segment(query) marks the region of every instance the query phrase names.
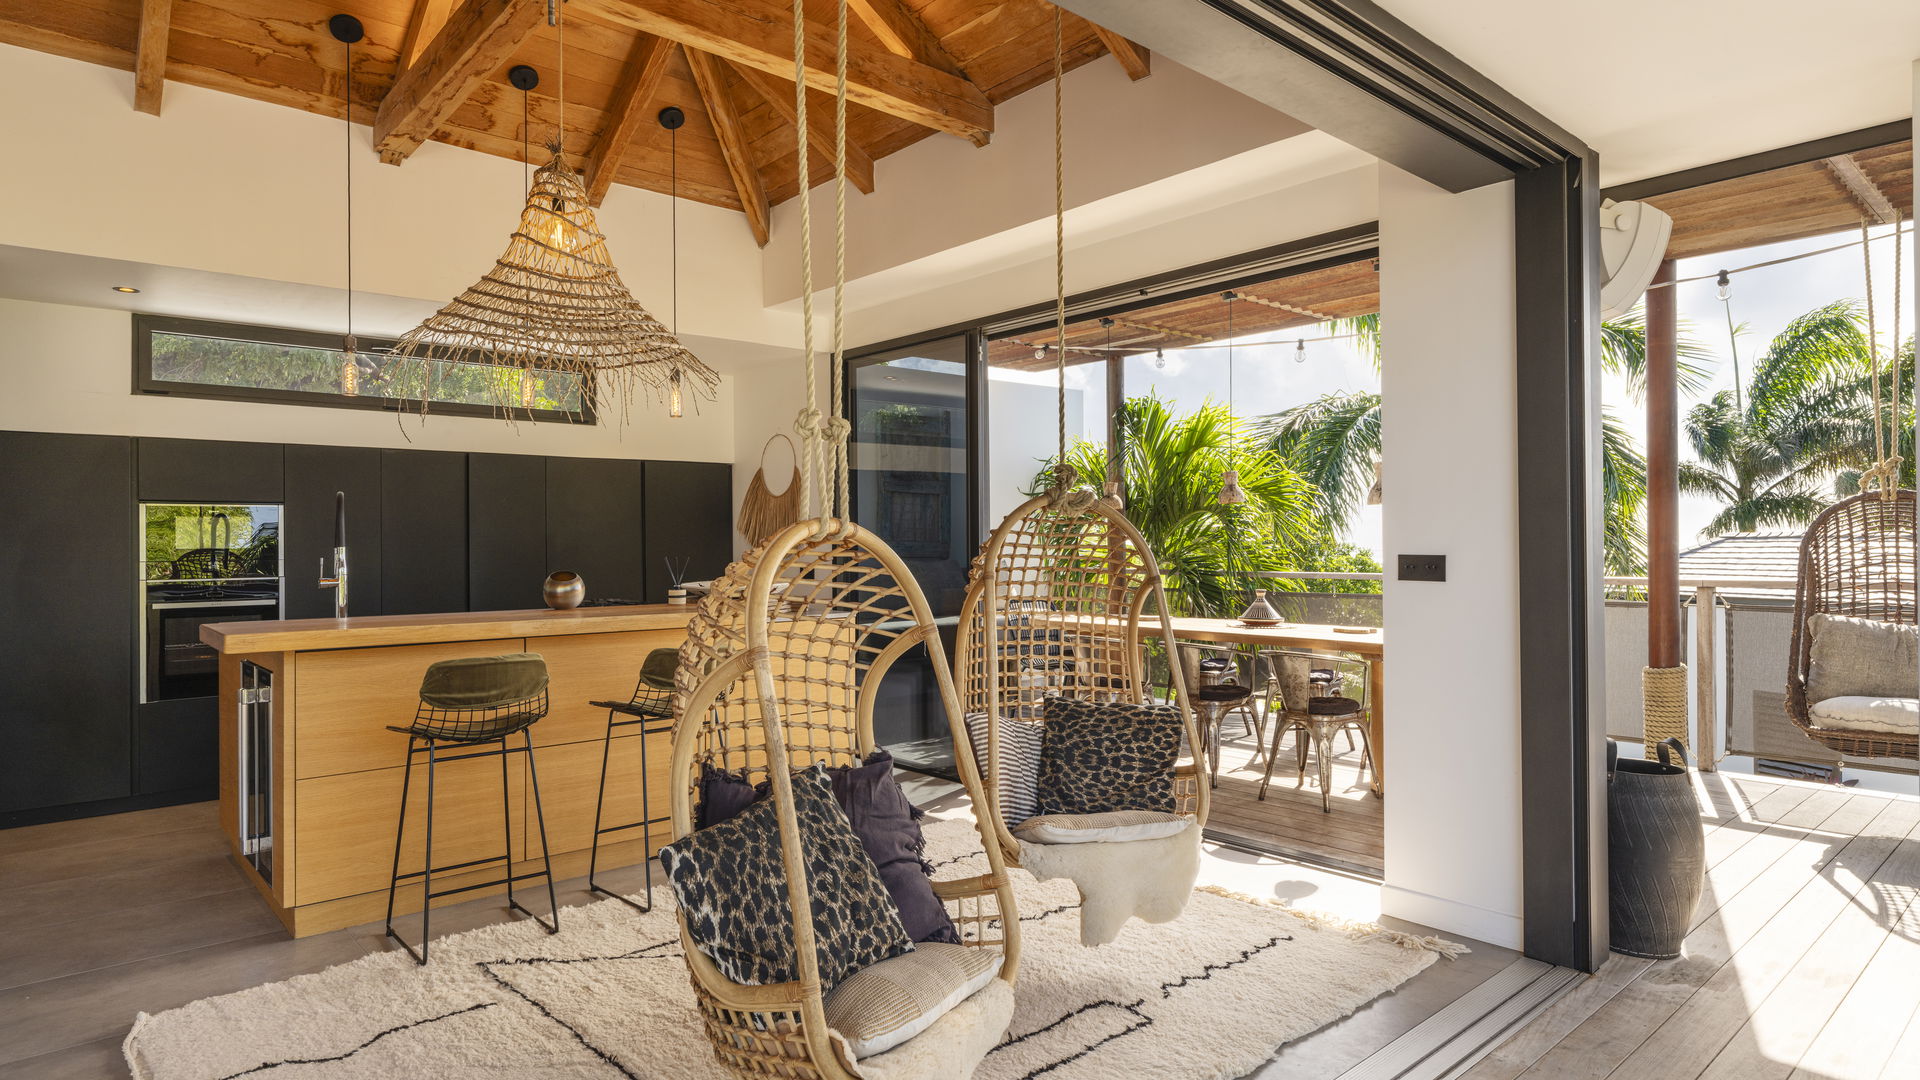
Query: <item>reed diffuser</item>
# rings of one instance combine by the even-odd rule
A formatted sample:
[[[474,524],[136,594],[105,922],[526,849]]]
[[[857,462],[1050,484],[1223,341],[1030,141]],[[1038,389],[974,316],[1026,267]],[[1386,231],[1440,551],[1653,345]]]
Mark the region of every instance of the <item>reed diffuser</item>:
[[[685,605],[688,601],[688,593],[683,583],[686,571],[691,557],[683,557],[677,567],[671,558],[663,558],[671,583],[667,593],[667,603],[675,605]]]

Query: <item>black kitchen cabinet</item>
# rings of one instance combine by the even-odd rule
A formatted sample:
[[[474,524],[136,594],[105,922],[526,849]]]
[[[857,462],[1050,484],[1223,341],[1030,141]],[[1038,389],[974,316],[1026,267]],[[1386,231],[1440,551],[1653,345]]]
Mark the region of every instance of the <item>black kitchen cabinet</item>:
[[[550,457],[546,459],[546,554],[549,570],[572,570],[583,577],[587,598],[640,600],[645,595],[647,555],[644,546],[645,503],[643,462],[634,460]]]
[[[284,493],[284,462],[282,445],[272,444],[140,437],[137,441],[139,502],[203,503],[282,503]]]
[[[382,614],[418,614],[462,611],[466,608],[468,593],[468,496],[467,455],[459,453],[386,449],[381,458],[380,570]]]
[[[218,764],[218,711],[216,697],[176,699],[143,703],[134,706],[135,770],[135,794],[150,795],[188,791],[204,792],[204,799],[216,797]]]
[[[709,580],[720,575],[731,560],[733,523],[731,464],[673,461],[648,461],[644,463],[644,515],[643,548],[645,552],[646,602],[663,603],[671,583],[667,560],[677,569],[685,559],[684,580]]]
[[[320,618],[334,615],[334,590],[319,588],[323,559],[330,575],[335,523],[335,492],[345,491],[349,561],[349,615],[372,615],[382,613],[382,453],[379,449],[288,444],[285,450],[285,493],[282,529],[285,573],[284,606],[288,618]]]
[[[466,611],[519,610],[543,606],[541,585],[549,570],[546,555],[546,459],[536,456],[476,453],[467,455],[467,574]]]
[[[7,495],[0,521],[0,657],[0,812],[124,797],[131,793],[134,605],[137,564],[133,448],[130,438],[0,431],[0,491]]]

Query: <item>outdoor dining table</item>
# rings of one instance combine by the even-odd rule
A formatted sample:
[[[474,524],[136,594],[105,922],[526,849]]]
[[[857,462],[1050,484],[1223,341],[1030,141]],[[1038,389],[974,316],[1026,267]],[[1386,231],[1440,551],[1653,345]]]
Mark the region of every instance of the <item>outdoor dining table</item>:
[[[1259,648],[1291,649],[1330,653],[1348,653],[1369,659],[1369,739],[1374,765],[1373,791],[1383,795],[1384,640],[1382,629],[1288,622],[1273,627],[1251,627],[1232,619],[1188,617],[1170,618],[1174,636],[1181,640],[1253,646]],[[1139,624],[1143,636],[1159,637],[1161,623],[1157,618],[1146,617]]]

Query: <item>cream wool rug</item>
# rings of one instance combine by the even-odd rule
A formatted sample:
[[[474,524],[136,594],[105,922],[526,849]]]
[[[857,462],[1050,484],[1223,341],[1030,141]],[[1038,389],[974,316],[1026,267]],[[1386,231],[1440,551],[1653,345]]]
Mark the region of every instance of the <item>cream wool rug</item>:
[[[652,914],[642,915],[614,899],[563,910],[560,935],[549,935],[528,921],[507,922],[435,941],[430,966],[419,968],[401,951],[374,954],[327,970],[137,1018],[124,1046],[136,1080],[335,1080],[339,1078],[548,1078],[728,1080],[707,1049],[679,948],[670,889],[661,887]],[[1458,945],[1346,924],[1202,890],[1173,923],[1128,925],[1112,945],[1089,949],[1078,944],[1078,894],[1070,881],[1041,882],[1014,870],[1023,933],[1016,1013],[1008,1036],[974,1074],[981,1080],[1112,1080],[1225,1080],[1252,1072],[1287,1042],[1333,1022],[1401,984]],[[943,878],[987,869],[970,823],[928,820],[928,854]]]

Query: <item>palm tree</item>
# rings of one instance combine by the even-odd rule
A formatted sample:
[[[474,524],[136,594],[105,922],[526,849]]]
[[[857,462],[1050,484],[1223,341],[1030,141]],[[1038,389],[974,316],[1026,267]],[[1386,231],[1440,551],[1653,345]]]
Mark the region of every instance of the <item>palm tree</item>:
[[[1209,402],[1191,414],[1175,417],[1164,400],[1149,396],[1126,399],[1121,411],[1121,474],[1124,478],[1128,518],[1142,534],[1159,561],[1173,605],[1186,615],[1228,615],[1243,606],[1246,581],[1235,576],[1254,570],[1285,569],[1288,553],[1317,541],[1317,495],[1277,451],[1246,437],[1227,407]],[[1079,477],[1087,481],[1107,475],[1109,463],[1105,446],[1084,440],[1069,448],[1067,459]],[[1247,503],[1223,506],[1216,501],[1226,469],[1238,469],[1240,487],[1249,495]],[[1035,492],[1052,481],[1050,465],[1035,479]]]
[[[1252,427],[1322,493],[1324,517],[1336,525],[1350,519],[1372,487],[1381,444],[1379,392],[1339,392],[1257,420]],[[1646,462],[1633,438],[1609,408],[1602,411],[1603,487],[1606,495],[1605,560],[1609,574],[1632,574],[1644,571],[1645,535],[1640,519],[1646,492]],[[1624,377],[1629,396],[1637,402],[1644,396],[1647,352],[1643,311],[1637,309],[1622,318],[1602,324],[1600,344],[1603,370]],[[1711,352],[1684,332],[1679,341],[1678,381],[1682,389],[1697,393],[1710,379]],[[1380,316],[1376,313],[1328,323],[1333,334],[1351,334],[1379,371]]]
[[[1729,389],[1694,407],[1683,426],[1697,462],[1682,462],[1679,479],[1682,491],[1714,497],[1725,505],[1704,530],[1706,535],[1805,525],[1827,505],[1835,478],[1843,489],[1850,474],[1857,485],[1858,469],[1871,463],[1873,408],[1860,301],[1842,299],[1799,316],[1774,338],[1756,364],[1742,401]]]

